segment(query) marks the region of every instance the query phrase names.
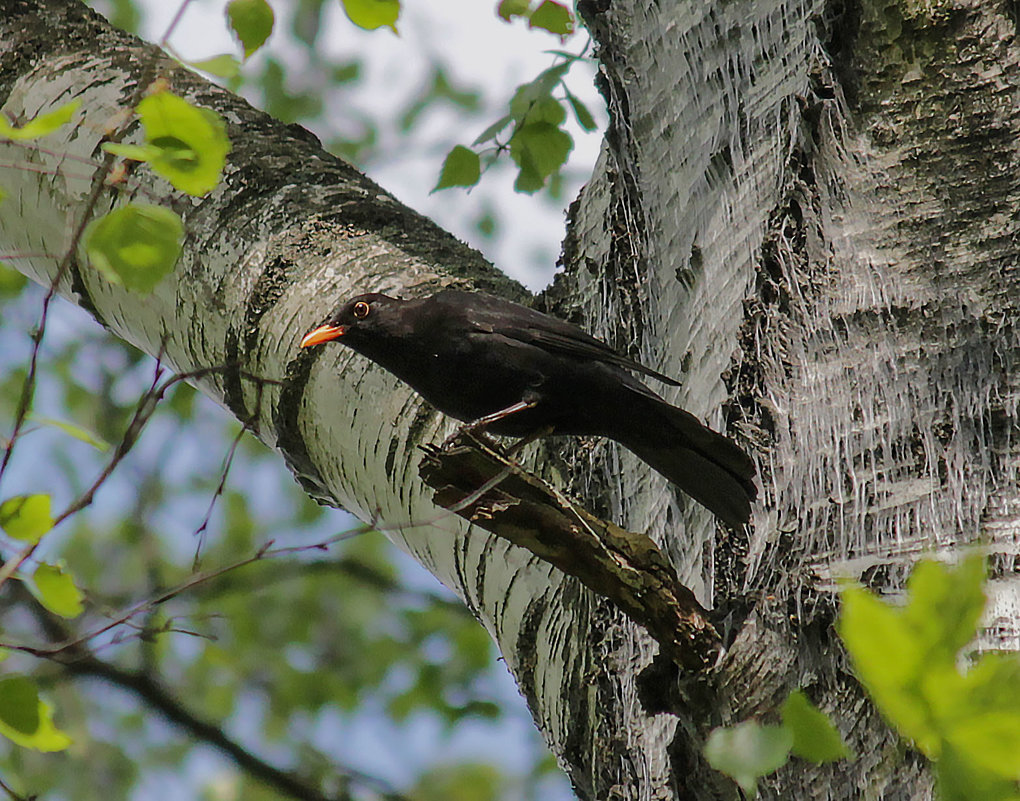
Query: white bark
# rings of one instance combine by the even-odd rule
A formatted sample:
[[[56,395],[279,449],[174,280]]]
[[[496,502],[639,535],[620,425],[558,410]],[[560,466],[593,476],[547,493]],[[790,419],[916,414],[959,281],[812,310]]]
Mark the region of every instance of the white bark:
[[[162,58],[154,74],[151,49],[109,28],[74,0],[31,3],[0,2],[0,58],[4,64],[2,112],[18,122],[76,98],[83,104],[75,123],[31,147],[1,143],[0,183],[10,195],[0,214],[0,250],[20,269],[44,286],[52,282],[102,158],[99,146],[105,133],[118,123],[142,73],[168,78],[173,90],[224,115],[233,145],[224,184],[205,199],[181,197],[142,167],[115,201],[164,199],[183,215],[187,228],[186,251],[175,271],[146,298],[109,283],[80,258],[60,282],[60,293],[90,310],[110,330],[180,371],[234,363],[254,375],[285,380],[285,387],[264,387],[260,405],[256,387],[231,369],[199,381],[200,389],[245,420],[258,408],[257,435],[280,451],[310,494],[371,521],[462,597],[497,641],[538,722],[584,795],[591,796],[590,763],[605,757],[584,741],[568,756],[568,741],[610,703],[599,697],[579,716],[588,694],[589,637],[602,637],[602,627],[592,631],[591,597],[553,568],[433,505],[418,475],[419,444],[444,439],[452,426],[390,375],[344,348],[322,349],[320,356],[296,347],[303,333],[324,319],[340,299],[366,290],[410,294],[458,283],[520,297],[523,291],[468,250],[304,136],[259,114],[244,103]],[[111,208],[112,195],[105,192],[95,214]]]
[[[679,5],[637,1],[582,4],[600,42],[611,103],[609,197],[599,197],[602,223],[584,208],[575,215],[577,261],[590,257],[612,269],[570,276],[586,294],[614,299],[597,313],[615,320],[637,294],[648,348],[659,343],[668,371],[683,372],[682,406],[709,417],[729,398],[735,431],[757,443],[765,498],[747,543],[731,534],[715,543],[696,509],[678,532],[673,498],[659,486],[609,479],[627,528],[658,530],[685,579],[703,577],[709,603],[751,612],[720,674],[718,716],[767,713],[792,685],[804,684],[857,740],[860,773],[850,778],[832,770],[784,771],[767,791],[779,797],[857,797],[861,781],[875,797],[925,797],[931,788],[916,760],[894,758],[895,744],[861,700],[831,631],[833,576],[853,577],[895,593],[919,554],[933,550],[948,559],[969,543],[986,543],[993,558],[988,646],[1011,649],[1020,647],[1017,495],[1016,282],[1018,210],[1018,57],[1014,23],[1002,9],[974,2],[872,7],[802,2]],[[671,768],[692,798],[708,794],[700,766],[676,761]],[[703,710],[690,704],[691,730],[704,731]],[[674,758],[697,747],[698,734],[676,743]],[[627,228],[627,238],[605,234]]]

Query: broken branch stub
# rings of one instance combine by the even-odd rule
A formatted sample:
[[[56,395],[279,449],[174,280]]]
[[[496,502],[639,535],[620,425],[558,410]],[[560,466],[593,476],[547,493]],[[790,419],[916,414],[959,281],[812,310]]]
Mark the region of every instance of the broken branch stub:
[[[544,481],[526,471],[493,442],[478,434],[462,433],[442,447],[426,446],[419,473],[428,486],[435,489],[434,502],[484,529],[519,546],[581,581],[588,588],[615,603],[625,614],[648,631],[677,665],[689,670],[705,670],[716,664],[721,648],[720,639],[692,592],[680,583],[677,574],[657,545],[646,535],[625,530],[591,514]]]

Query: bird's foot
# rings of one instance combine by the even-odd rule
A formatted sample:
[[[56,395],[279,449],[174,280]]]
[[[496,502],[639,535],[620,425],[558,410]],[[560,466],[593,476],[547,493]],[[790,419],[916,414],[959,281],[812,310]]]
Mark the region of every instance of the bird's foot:
[[[533,408],[538,404],[534,401],[520,401],[506,408],[484,416],[461,426],[452,433],[444,442],[442,447],[445,448],[462,435],[478,436],[486,427],[513,414]]]

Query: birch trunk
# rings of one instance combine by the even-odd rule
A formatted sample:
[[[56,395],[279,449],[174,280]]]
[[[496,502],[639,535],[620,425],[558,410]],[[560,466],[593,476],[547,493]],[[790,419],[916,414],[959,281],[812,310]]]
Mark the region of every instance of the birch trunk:
[[[862,760],[850,768],[789,766],[765,785],[775,798],[926,798],[931,780],[917,758],[905,757],[856,687],[833,635],[833,577],[846,574],[895,592],[917,553],[985,541],[993,552],[995,645],[1017,646],[1016,334],[1018,191],[1015,29],[1002,8],[969,2],[917,8],[781,3],[581,3],[597,41],[612,118],[601,163],[574,207],[564,255],[569,271],[544,298],[546,305],[583,312],[590,329],[685,381],[673,400],[749,445],[759,460],[763,496],[751,535],[723,534],[709,517],[626,453],[601,443],[580,443],[537,457],[539,466],[558,459],[571,493],[619,524],[657,537],[686,581],[729,622],[732,645],[718,672],[696,684],[648,668],[657,647],[616,610],[533,557],[434,507],[418,475],[419,445],[446,437],[452,426],[392,377],[341,347],[317,359],[297,350],[297,340],[343,296],[365,291],[411,293],[460,284],[518,297],[523,293],[480,258],[291,127],[280,125],[112,29],[75,0],[0,0],[0,96],[5,114],[21,119],[77,97],[83,101],[80,123],[45,140],[45,150],[5,147],[0,182],[10,196],[0,209],[0,251],[61,254],[82,214],[103,134],[150,68],[169,79],[175,91],[224,115],[234,147],[224,185],[202,200],[180,197],[139,171],[133,194],[169,200],[186,220],[187,249],[175,273],[146,299],[111,285],[79,260],[60,282],[60,290],[114,332],[183,371],[227,363],[285,383],[257,392],[236,370],[209,376],[200,388],[245,420],[258,408],[257,434],[281,453],[310,494],[371,520],[462,597],[495,638],[540,728],[583,799],[714,798],[731,790],[697,755],[710,726],[770,712],[797,685],[834,714]],[[13,262],[41,284],[52,282],[58,259],[33,257]]]

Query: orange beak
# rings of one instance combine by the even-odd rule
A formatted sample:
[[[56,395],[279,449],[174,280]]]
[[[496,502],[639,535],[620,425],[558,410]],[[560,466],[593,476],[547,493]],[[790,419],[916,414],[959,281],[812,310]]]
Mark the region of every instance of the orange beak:
[[[342,336],[346,333],[346,327],[326,324],[316,328],[306,334],[299,344],[303,348],[320,344],[334,340]]]

